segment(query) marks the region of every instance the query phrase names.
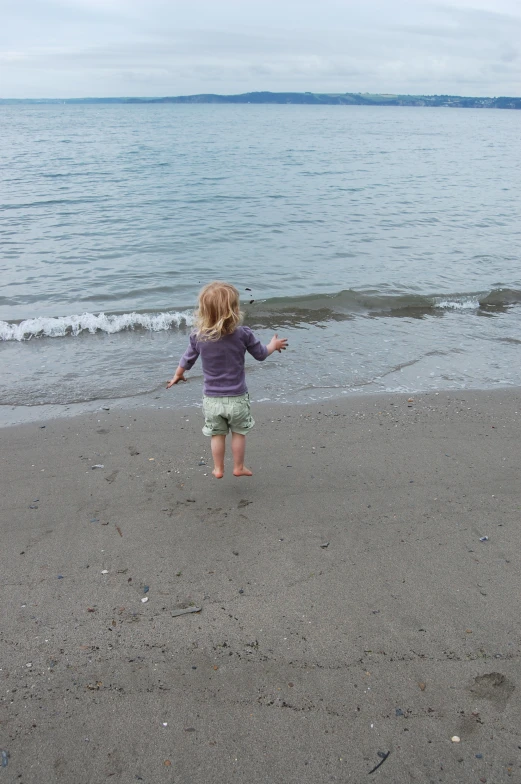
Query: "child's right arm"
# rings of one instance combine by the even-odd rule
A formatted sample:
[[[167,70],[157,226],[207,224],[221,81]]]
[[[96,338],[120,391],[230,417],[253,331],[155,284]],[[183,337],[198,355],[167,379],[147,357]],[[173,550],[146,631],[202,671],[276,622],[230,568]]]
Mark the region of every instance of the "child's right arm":
[[[184,376],[185,367],[178,366],[172,379],[165,385],[168,390],[171,386],[175,385],[181,381],[185,382],[188,380]]]
[[[186,382],[187,380],[184,376],[185,370],[189,370],[194,364],[199,356],[199,351],[197,345],[197,341],[196,337],[193,333],[190,337],[190,343],[187,349],[183,355],[172,379],[167,383],[166,387],[168,390],[171,386],[175,385],[181,381]]]

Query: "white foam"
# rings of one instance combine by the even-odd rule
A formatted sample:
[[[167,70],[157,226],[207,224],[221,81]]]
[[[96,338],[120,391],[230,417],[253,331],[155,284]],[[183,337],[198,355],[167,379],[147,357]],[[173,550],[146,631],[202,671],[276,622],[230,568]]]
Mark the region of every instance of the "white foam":
[[[480,306],[480,302],[476,295],[466,295],[468,296],[443,298],[444,297],[435,297],[433,303],[435,307],[443,309],[460,310],[477,310]]]
[[[153,314],[128,313],[117,315],[96,314],[86,313],[62,317],[45,317],[25,320],[18,324],[0,321],[0,341],[17,341],[28,340],[34,337],[61,337],[69,335],[76,336],[84,332],[95,333],[99,331],[112,334],[126,330],[132,330],[138,328],[158,332],[185,325],[189,327],[193,324],[193,315],[191,311],[181,312],[176,311]]]

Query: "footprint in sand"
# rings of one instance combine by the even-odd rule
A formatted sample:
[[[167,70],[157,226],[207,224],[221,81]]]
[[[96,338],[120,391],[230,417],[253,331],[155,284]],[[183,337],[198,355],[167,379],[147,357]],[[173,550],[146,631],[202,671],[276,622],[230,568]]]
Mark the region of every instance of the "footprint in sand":
[[[514,684],[503,674],[497,672],[493,672],[476,677],[470,688],[471,693],[476,697],[490,700],[502,709],[512,694],[515,688]]]

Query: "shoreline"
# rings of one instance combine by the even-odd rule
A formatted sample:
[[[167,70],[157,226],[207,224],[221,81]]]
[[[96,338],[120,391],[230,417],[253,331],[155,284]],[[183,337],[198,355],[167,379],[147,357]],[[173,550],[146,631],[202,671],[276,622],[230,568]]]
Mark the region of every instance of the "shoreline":
[[[278,781],[290,784],[362,781],[389,750],[381,772],[386,782],[514,781],[520,770],[521,550],[521,412],[518,389],[359,397],[299,406],[254,404],[255,429],[248,438],[247,463],[254,471],[253,479],[231,477],[229,456],[223,481],[212,478],[209,440],[202,435],[199,410],[109,410],[3,428],[3,492],[0,498],[4,619],[0,633],[4,696],[0,704],[1,748],[8,754],[7,781],[42,782],[166,782]]]
[[[172,413],[200,409],[202,402],[202,390],[201,400],[186,402],[176,406],[175,399],[164,405],[170,399],[164,396],[165,389],[160,389],[130,397],[100,399],[64,404],[45,404],[28,406],[4,404],[0,404],[0,432],[5,428],[15,427],[42,422],[65,420],[97,413],[103,414],[109,411],[121,413],[136,411],[168,411]],[[258,401],[252,395],[252,406],[267,408],[273,407],[278,408],[334,405],[338,403],[355,403],[365,400],[382,401],[389,399],[401,400],[407,398],[467,395],[521,395],[521,387],[509,385],[499,385],[493,388],[441,389],[436,390],[392,392],[352,390],[345,394],[314,401],[268,401],[264,399]],[[162,401],[161,406],[155,401]],[[169,392],[172,397],[175,393]]]

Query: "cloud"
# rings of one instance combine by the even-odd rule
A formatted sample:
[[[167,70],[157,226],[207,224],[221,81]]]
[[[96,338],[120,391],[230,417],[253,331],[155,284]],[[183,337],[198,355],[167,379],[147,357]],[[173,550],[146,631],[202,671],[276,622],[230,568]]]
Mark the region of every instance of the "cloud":
[[[169,95],[217,91],[227,93],[262,90],[364,91],[520,95],[521,7],[511,0],[456,0],[449,4],[407,0],[283,0],[249,0],[71,0],[4,0],[3,25],[0,34],[0,97],[63,97],[87,95]]]

